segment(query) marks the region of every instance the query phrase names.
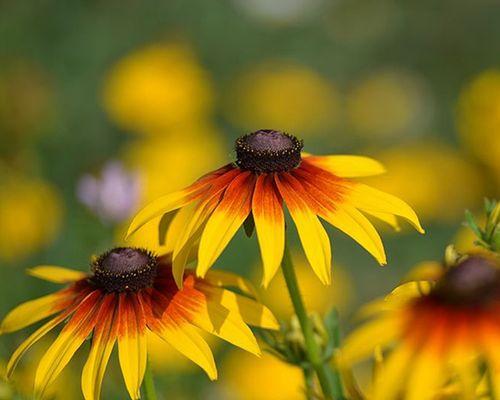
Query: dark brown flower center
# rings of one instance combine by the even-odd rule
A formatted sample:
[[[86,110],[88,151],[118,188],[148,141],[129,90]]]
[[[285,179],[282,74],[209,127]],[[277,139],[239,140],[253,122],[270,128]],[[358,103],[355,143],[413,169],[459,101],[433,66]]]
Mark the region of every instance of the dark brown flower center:
[[[152,286],[157,273],[157,259],[152,253],[144,249],[124,247],[120,247],[111,250],[101,255],[92,263],[91,267],[93,274],[92,281],[107,292],[137,291]]]
[[[235,147],[237,158],[237,164],[242,170],[246,170],[258,173],[287,172],[297,167],[301,161],[301,151],[303,147],[303,142],[295,137],[286,133],[274,130],[264,129],[243,136],[237,139],[235,143]]]
[[[456,266],[450,269],[437,284],[432,294],[439,299],[446,302],[459,305],[468,305],[475,306],[485,304],[492,300],[500,300],[500,271],[494,260],[478,256],[471,256]]]

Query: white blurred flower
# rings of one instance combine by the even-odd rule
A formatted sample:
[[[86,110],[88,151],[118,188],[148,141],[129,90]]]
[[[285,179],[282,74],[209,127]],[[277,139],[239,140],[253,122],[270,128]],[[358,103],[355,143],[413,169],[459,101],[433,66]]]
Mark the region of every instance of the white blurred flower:
[[[77,185],[77,196],[80,202],[90,209],[93,212],[104,222],[120,222],[126,219],[136,210],[140,196],[141,186],[138,172],[127,171],[119,161],[110,161],[104,166],[99,177],[88,174],[82,176]]]

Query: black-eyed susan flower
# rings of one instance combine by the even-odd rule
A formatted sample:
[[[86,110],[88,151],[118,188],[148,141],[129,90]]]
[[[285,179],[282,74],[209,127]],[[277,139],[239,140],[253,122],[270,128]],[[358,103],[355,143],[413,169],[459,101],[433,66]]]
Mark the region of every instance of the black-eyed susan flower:
[[[186,255],[192,246],[199,241],[197,275],[204,276],[239,228],[249,216],[253,218],[262,255],[264,270],[263,284],[267,286],[280,265],[284,253],[285,233],[284,202],[295,224],[307,258],[318,277],[325,284],[330,283],[331,255],[330,241],[319,217],[351,236],[373,255],[382,264],[386,264],[386,255],[379,235],[365,214],[382,220],[397,228],[396,215],[405,218],[422,232],[418,219],[413,209],[400,199],[350,179],[383,173],[384,169],[381,164],[369,158],[357,156],[315,156],[302,153],[303,142],[291,135],[273,130],[262,130],[240,137],[235,144],[237,160],[203,177],[187,188],[162,197],[145,207],[134,219],[129,229],[130,235],[153,218],[178,211],[172,219],[170,230],[176,231],[173,255],[174,276],[180,285]]]
[[[52,282],[69,284],[69,286],[57,292],[20,305],[7,315],[0,326],[0,333],[16,331],[44,319],[51,318],[23,342],[12,355],[7,367],[7,376],[11,375],[23,354],[37,341],[58,325],[63,324],[63,329],[39,362],[35,377],[34,390],[37,395],[43,395],[45,390],[57,377],[88,337],[92,337],[89,355],[82,374],[82,389],[85,399],[98,399],[105,370],[113,347],[117,343],[119,361],[128,393],[132,399],[138,399],[146,365],[147,354],[146,333],[151,331],[205,370],[211,379],[218,377],[211,350],[196,328],[202,329],[252,353],[259,354],[259,345],[247,324],[267,328],[277,328],[277,322],[268,309],[249,297],[227,290],[224,286],[236,287],[246,294],[250,293],[251,287],[238,276],[220,271],[209,273],[205,279],[196,278],[193,273],[185,272],[182,290],[178,288],[173,279],[171,265],[168,256],[156,257],[146,250],[134,248],[116,248],[94,259],[91,268],[91,274],[54,266],[42,266],[29,270],[32,275]]]
[[[500,258],[478,253],[462,258],[453,266],[446,269],[437,263],[428,264],[417,271],[417,275],[425,275],[426,280],[414,281],[402,285],[396,289],[385,299],[368,305],[364,312],[375,317],[346,339],[340,360],[345,365],[350,365],[370,355],[377,349],[384,350],[386,359],[378,370],[370,399],[379,400],[405,399],[410,400],[425,400],[435,398],[436,393],[450,384],[457,385],[463,399],[477,399],[476,394],[484,364],[488,367],[496,399],[500,393]]]

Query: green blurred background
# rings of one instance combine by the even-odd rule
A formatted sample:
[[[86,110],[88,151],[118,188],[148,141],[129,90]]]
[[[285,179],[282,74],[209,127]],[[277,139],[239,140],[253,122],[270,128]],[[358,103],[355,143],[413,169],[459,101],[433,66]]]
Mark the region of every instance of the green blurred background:
[[[147,202],[164,193],[178,189],[209,170],[233,160],[232,143],[239,135],[262,128],[282,129],[304,139],[306,151],[322,154],[346,153],[371,155],[385,163],[389,172],[383,177],[370,179],[370,183],[407,200],[421,217],[428,234],[421,236],[407,228],[397,235],[381,226],[390,264],[382,269],[360,247],[331,228],[335,267],[333,288],[323,288],[308,270],[300,252],[296,253],[308,306],[325,312],[333,303],[339,307],[348,332],[355,307],[388,291],[416,263],[441,257],[445,246],[454,240],[462,251],[470,247],[473,238],[461,229],[464,208],[479,212],[484,196],[498,196],[500,177],[500,65],[500,3],[491,0],[397,1],[340,0],[112,1],[4,1],[0,3],[0,284],[2,316],[17,303],[52,291],[56,287],[25,276],[24,267],[47,263],[86,269],[90,256],[122,242],[123,231],[132,214]],[[163,399],[300,399],[300,372],[267,358],[258,360],[216,344],[221,379],[213,384],[195,368],[155,341],[152,345],[160,392]],[[256,241],[239,234],[215,265],[241,273],[258,283],[261,269]],[[28,355],[13,383],[0,383],[0,399],[26,398],[43,344]],[[86,353],[84,349],[50,393],[53,399],[80,399],[79,374]],[[291,312],[279,276],[264,297],[283,319]],[[104,399],[126,398],[115,358],[104,384]],[[27,331],[1,338],[0,366],[26,335]],[[151,243],[156,231],[153,223],[131,241],[137,245]]]

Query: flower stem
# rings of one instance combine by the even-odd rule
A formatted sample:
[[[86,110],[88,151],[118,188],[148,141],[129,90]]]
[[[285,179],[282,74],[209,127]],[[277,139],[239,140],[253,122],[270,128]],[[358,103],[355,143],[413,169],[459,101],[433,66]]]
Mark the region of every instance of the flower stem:
[[[314,400],[315,396],[314,381],[314,370],[310,368],[303,368],[303,373],[305,382],[305,386],[306,396],[307,400]]]
[[[147,400],[157,400],[157,396],[155,387],[153,374],[151,368],[150,363],[148,360],[146,367],[143,383],[143,387],[144,399]]]
[[[320,348],[314,337],[313,325],[308,315],[301,296],[288,245],[285,242],[285,250],[282,265],[283,273],[291,300],[302,330],[304,337],[306,349],[309,361],[317,376],[325,399],[328,400],[340,400],[340,397],[334,398],[334,389],[327,366],[322,356]]]

